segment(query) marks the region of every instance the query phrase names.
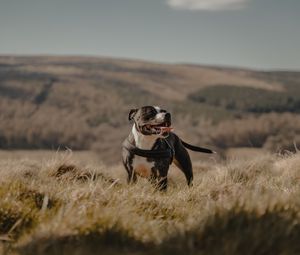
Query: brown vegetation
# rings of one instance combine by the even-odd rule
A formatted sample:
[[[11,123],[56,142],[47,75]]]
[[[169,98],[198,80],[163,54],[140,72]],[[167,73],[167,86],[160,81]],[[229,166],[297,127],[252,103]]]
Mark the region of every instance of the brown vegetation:
[[[209,146],[221,150],[234,146],[263,147],[271,150],[294,149],[294,142],[299,142],[299,114],[292,115],[280,112],[297,112],[297,100],[295,96],[299,94],[300,74],[296,72],[259,72],[249,70],[207,67],[202,66],[161,64],[137,61],[97,58],[63,57],[19,57],[1,56],[0,61],[0,149],[55,149],[67,147],[76,150],[96,150],[106,163],[118,162],[121,142],[131,129],[127,119],[128,109],[144,105],[160,105],[172,112],[175,131],[185,140],[197,142],[200,146]],[[268,112],[278,109],[279,113],[263,115],[256,110],[263,109]],[[248,92],[252,95],[261,94],[260,99],[248,96]],[[199,96],[205,96],[205,101],[199,101]],[[283,94],[284,101],[277,102]],[[232,102],[231,95],[236,95]],[[292,94],[292,101],[288,99]],[[255,114],[248,112],[254,110]]]
[[[300,220],[299,185],[300,159],[299,154],[282,156],[263,156],[250,161],[234,161],[221,163],[199,163],[195,170],[194,186],[190,189],[186,186],[182,174],[177,175],[172,168],[169,190],[165,193],[157,192],[147,180],[140,179],[136,185],[128,186],[125,182],[124,170],[120,167],[107,168],[100,165],[86,165],[82,166],[67,154],[57,154],[55,158],[43,161],[13,160],[0,160],[0,254],[46,254],[50,255],[67,254],[87,255],[99,253],[114,254],[237,254],[299,254]]]
[[[0,151],[0,254],[86,255],[93,254],[217,254],[299,254],[300,222],[299,184],[300,158],[297,146],[300,142],[300,120],[298,107],[300,72],[262,72],[246,70],[186,65],[175,65],[97,58],[61,57],[4,57],[0,58],[0,149],[32,149],[31,153],[20,151],[14,152]],[[148,104],[159,105],[171,111],[175,130],[184,140],[203,146],[215,146],[219,152],[228,148],[251,147],[273,152],[286,152],[279,154],[265,153],[250,160],[217,161],[205,155],[206,161],[196,161],[200,154],[191,153],[194,162],[195,174],[194,187],[187,188],[183,174],[171,167],[169,189],[166,193],[157,192],[147,180],[140,179],[137,184],[129,186],[125,183],[126,173],[120,164],[120,144],[131,128],[127,120],[128,109]],[[65,153],[56,152],[54,158],[33,149],[51,149],[53,154],[58,148],[66,147],[76,150],[92,150],[96,152],[75,152],[79,159],[75,161],[70,149]],[[110,167],[103,165],[100,161],[115,165]],[[34,159],[28,159],[30,154],[34,154]]]
[[[245,119],[230,121],[225,121],[216,126],[211,135],[211,142],[220,148],[241,147],[248,147],[265,148],[275,152],[287,150],[292,151],[296,151],[296,145],[300,143],[300,115],[287,113],[283,114],[277,114],[274,113],[270,114],[265,114],[257,117],[253,116]]]

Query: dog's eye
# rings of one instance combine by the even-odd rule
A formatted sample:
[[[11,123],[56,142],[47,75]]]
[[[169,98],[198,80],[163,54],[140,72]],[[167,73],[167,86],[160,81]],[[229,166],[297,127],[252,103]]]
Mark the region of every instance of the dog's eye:
[[[147,120],[148,120],[155,117],[156,114],[146,114],[148,115],[144,115],[144,119]]]
[[[166,113],[168,111],[164,110],[160,110],[161,113]]]
[[[148,111],[144,113],[143,117],[147,120],[148,118],[148,120],[155,117],[157,113],[157,112],[154,108],[150,108],[149,110],[148,108]]]

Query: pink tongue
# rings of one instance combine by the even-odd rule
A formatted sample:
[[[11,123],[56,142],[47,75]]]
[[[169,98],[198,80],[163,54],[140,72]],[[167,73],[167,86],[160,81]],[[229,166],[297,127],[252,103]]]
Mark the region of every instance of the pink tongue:
[[[171,127],[161,127],[161,131],[164,132],[169,132],[173,130],[173,128]]]

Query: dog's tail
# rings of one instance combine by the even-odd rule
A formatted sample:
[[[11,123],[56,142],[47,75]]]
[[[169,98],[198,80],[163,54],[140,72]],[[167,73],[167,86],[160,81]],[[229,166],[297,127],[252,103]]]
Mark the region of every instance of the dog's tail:
[[[190,150],[198,152],[206,153],[211,154],[216,153],[216,152],[209,149],[196,146],[192,145],[187,143],[182,140],[181,139],[181,144],[182,142],[183,146]]]

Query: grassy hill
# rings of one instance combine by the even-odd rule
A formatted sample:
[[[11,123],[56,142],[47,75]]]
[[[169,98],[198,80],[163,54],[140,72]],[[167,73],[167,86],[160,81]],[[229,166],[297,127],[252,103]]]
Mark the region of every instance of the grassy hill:
[[[77,150],[97,150],[104,161],[113,162],[119,159],[119,149],[122,140],[131,129],[127,119],[128,110],[142,105],[159,105],[171,111],[176,132],[186,140],[203,145],[215,146],[219,149],[244,146],[264,147],[271,150],[286,149],[293,149],[295,142],[300,142],[300,120],[299,116],[300,102],[300,72],[261,72],[251,70],[179,64],[162,64],[131,60],[84,57],[24,57],[0,56],[0,149],[54,149],[67,147]]]
[[[300,158],[299,154],[284,156],[262,156],[250,161],[241,160],[219,164],[214,162],[198,164],[195,168],[194,186],[188,189],[182,173],[171,170],[169,190],[165,193],[156,191],[146,179],[140,180],[137,184],[129,186],[124,183],[124,169],[117,167],[108,168],[101,165],[86,165],[76,161],[68,154],[58,155],[51,160],[0,159],[0,254],[28,255],[37,254],[49,255],[136,254],[202,254],[247,255],[300,254],[299,240],[300,232],[299,168]]]
[[[70,254],[85,255],[102,253],[109,254],[174,254],[299,254],[300,219],[299,188],[299,171],[300,155],[296,148],[300,141],[300,72],[262,72],[250,70],[179,64],[164,64],[118,59],[78,57],[23,57],[1,56],[0,64],[0,254],[24,255],[29,254],[63,255]],[[127,118],[129,109],[149,104],[159,105],[171,111],[175,130],[183,139],[199,145],[213,147],[222,155],[233,153],[236,148],[241,152],[237,160],[218,161],[214,156],[205,156],[206,161],[196,161],[202,155],[191,152],[194,166],[194,185],[188,189],[183,174],[171,165],[168,192],[159,192],[145,179],[141,179],[134,185],[126,185],[126,173],[120,163],[120,144],[132,127]],[[297,153],[273,154],[267,151],[293,150]],[[254,155],[251,160],[243,158],[242,153]],[[65,151],[65,147],[72,148],[64,153],[54,152],[59,148]],[[52,149],[46,152],[35,149]]]

